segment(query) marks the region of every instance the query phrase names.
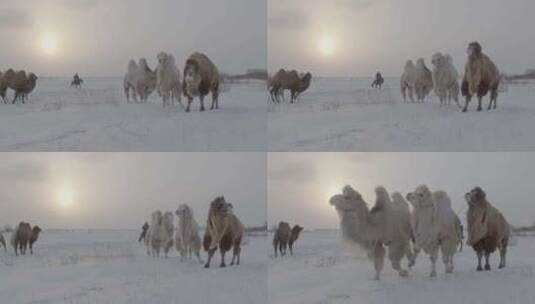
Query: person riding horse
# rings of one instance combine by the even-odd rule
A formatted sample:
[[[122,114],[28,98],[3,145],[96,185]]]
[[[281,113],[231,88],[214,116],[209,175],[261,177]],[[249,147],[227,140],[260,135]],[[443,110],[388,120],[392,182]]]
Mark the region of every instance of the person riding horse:
[[[81,88],[82,82],[83,84],[83,79],[81,79],[77,73],[73,76],[73,79],[71,83],[71,87]]]
[[[376,75],[374,80],[371,86],[372,88],[376,88],[374,87],[381,89],[383,82],[384,84],[384,79],[379,71]]]

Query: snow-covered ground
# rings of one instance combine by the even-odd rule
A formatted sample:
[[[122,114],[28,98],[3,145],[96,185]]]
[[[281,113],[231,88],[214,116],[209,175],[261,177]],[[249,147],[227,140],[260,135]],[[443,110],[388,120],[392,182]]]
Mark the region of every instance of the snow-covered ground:
[[[297,104],[283,103],[275,105],[271,103],[268,108],[268,134],[270,151],[462,151],[521,151],[535,149],[535,83],[509,85],[508,92],[499,94],[497,111],[487,112],[488,96],[483,100],[484,112],[476,112],[477,101],[472,100],[468,113],[462,113],[454,104],[442,108],[433,92],[425,104],[403,104],[399,88],[399,79],[388,77],[382,90],[368,88],[373,80],[362,78],[351,79],[333,78],[316,78]]]
[[[227,303],[231,304],[248,303],[267,303],[267,275],[266,236],[246,237],[242,252],[241,266],[219,268],[219,254],[215,255],[210,269],[205,269],[195,261],[180,262],[175,250],[168,259],[147,257],[143,246],[136,242],[138,235],[137,231],[78,231],[44,231],[36,245],[34,256],[30,255],[15,257],[11,248],[7,253],[0,251],[0,302],[17,304],[21,303],[114,303],[181,303]],[[228,254],[226,262],[230,262]]]
[[[220,110],[200,112],[198,98],[192,105],[192,113],[186,113],[178,106],[172,109],[163,109],[161,100],[156,93],[152,94],[148,104],[127,104],[122,89],[122,78],[85,78],[82,90],[69,88],[70,79],[60,78],[43,78],[38,80],[37,88],[30,96],[28,104],[6,105],[0,102],[0,151],[265,151],[267,144],[267,122],[265,84],[259,83],[229,85],[229,90],[220,95]],[[212,98],[207,98],[204,104],[210,106]]]
[[[434,279],[429,278],[429,259],[424,255],[419,255],[416,265],[411,271],[409,278],[401,278],[392,269],[389,262],[385,264],[385,270],[380,281],[371,280],[374,274],[373,265],[360,250],[343,245],[337,231],[303,232],[295,247],[294,256],[274,259],[271,252],[269,266],[269,295],[271,304],[293,303],[324,304],[346,303],[357,304],[391,303],[430,304],[449,304],[453,303],[464,304],[500,304],[504,303],[519,304],[533,303],[535,296],[535,237],[520,237],[515,239],[516,245],[509,248],[507,269],[496,270],[498,258],[496,253],[491,257],[492,271],[480,272],[475,271],[476,257],[471,248],[465,247],[463,251],[455,256],[455,270],[453,274],[445,274],[442,262],[437,264],[438,276]]]

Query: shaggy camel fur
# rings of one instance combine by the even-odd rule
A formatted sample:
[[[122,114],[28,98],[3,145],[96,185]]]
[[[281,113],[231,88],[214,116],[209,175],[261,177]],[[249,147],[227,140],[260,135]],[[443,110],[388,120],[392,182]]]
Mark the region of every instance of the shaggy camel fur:
[[[408,94],[409,99],[410,97],[411,102],[414,102],[413,92],[414,90],[416,78],[416,73],[414,64],[412,60],[408,60],[405,65],[403,74],[402,75],[400,81],[400,86],[403,99],[404,102],[407,102],[407,92]]]
[[[127,101],[127,103],[130,103],[130,92],[132,93],[132,97],[137,104],[136,83],[136,75],[138,67],[137,63],[133,60],[130,60],[128,64],[127,72],[124,77],[123,82],[123,87],[124,91]]]
[[[25,222],[20,222],[14,231],[11,236],[11,244],[14,248],[15,254],[17,256],[19,250],[22,255],[25,255],[28,246],[31,240],[32,236],[32,230],[30,224]]]
[[[22,70],[16,73],[11,82],[10,86],[15,92],[14,97],[12,103],[13,105],[19,98],[24,105],[25,101],[28,94],[32,92],[36,85],[37,77],[34,73],[30,73],[26,77],[26,72]]]
[[[448,57],[439,52],[432,55],[432,64],[434,65],[433,74],[434,90],[436,94],[439,98],[441,106],[451,103],[451,98],[455,101],[458,107],[461,108],[458,98],[459,97],[459,93],[458,74],[453,65],[451,61],[451,57]]]
[[[221,196],[214,199],[211,203],[208,215],[207,226],[204,237],[203,242],[204,249],[208,252],[208,259],[205,265],[205,269],[210,267],[210,262],[218,246],[219,246],[221,257],[221,262],[220,267],[225,267],[225,253],[232,248],[233,250],[233,257],[230,265],[234,264],[236,259],[236,265],[240,264],[241,241],[243,236],[244,229],[242,224],[238,218],[233,213],[229,212],[229,205],[223,196]]]
[[[175,238],[176,249],[180,252],[181,260],[185,259],[189,253],[189,258],[191,258],[193,252],[201,264],[202,262],[200,256],[201,240],[199,234],[199,226],[197,222],[194,218],[193,212],[191,208],[186,204],[181,204],[175,212],[178,218],[177,232]]]
[[[278,227],[275,232],[273,240],[273,244],[275,255],[276,258],[277,256],[277,250],[279,251],[281,256],[284,256],[286,253],[287,246],[290,238],[291,230],[289,223],[282,221],[280,221]]]
[[[157,77],[157,87],[158,91],[162,98],[164,107],[170,105],[174,105],[174,98],[181,104],[181,95],[180,74],[178,69],[176,66],[175,59],[173,55],[162,52],[157,55],[158,63],[159,63],[156,71]]]
[[[335,206],[339,216],[341,229],[343,238],[351,243],[360,245],[367,253],[369,258],[373,260],[375,269],[375,279],[379,281],[381,272],[384,266],[384,258],[386,253],[385,246],[388,247],[389,257],[393,268],[403,277],[408,276],[408,271],[401,268],[401,261],[404,256],[407,256],[410,264],[414,264],[414,257],[410,248],[410,241],[412,233],[410,225],[410,219],[406,210],[407,206],[402,207],[392,202],[385,188],[381,186],[376,188],[376,202],[373,208],[369,210],[367,204],[359,193],[349,186],[345,186],[340,194],[333,196],[330,200],[330,204]]]
[[[436,260],[440,249],[446,273],[452,273],[454,268],[453,257],[456,252],[459,241],[460,221],[457,216],[451,208],[451,200],[445,191],[437,191],[432,193],[425,184],[417,187],[414,192],[407,194],[407,200],[414,206],[414,219],[415,251],[417,252],[422,249],[430,256],[431,266],[430,277],[436,277]]]
[[[298,225],[296,225],[292,228],[291,232],[290,237],[288,241],[289,248],[290,250],[290,254],[293,255],[293,246],[294,244],[297,240],[300,234],[304,228]]]
[[[145,58],[141,58],[138,63],[138,67],[136,72],[135,83],[135,88],[141,102],[147,103],[149,95],[155,90],[156,86],[157,79],[156,72],[150,69]]]
[[[220,90],[220,77],[218,69],[215,65],[205,54],[199,53],[194,53],[187,59],[184,70],[183,85],[183,93],[188,99],[188,103],[186,108],[186,112],[190,112],[190,106],[194,98],[198,96],[200,100],[200,111],[204,111],[204,99],[211,91],[212,97],[212,104],[209,110],[218,109],[219,105],[218,102]]]
[[[167,246],[169,246],[169,242],[172,241],[172,234],[170,234],[168,223],[168,219],[164,221],[164,216],[160,210],[157,210],[152,213],[151,220],[151,224],[148,231],[147,236],[145,240],[145,244],[147,248],[147,253],[149,256],[158,257],[160,256],[160,250],[164,249],[165,252]],[[172,219],[171,222],[172,225]]]
[[[167,258],[170,250],[173,246],[173,238],[175,230],[174,221],[174,216],[172,212],[168,211],[164,213],[163,219],[163,223],[168,236],[167,241],[164,245],[164,249],[165,257]]]
[[[432,73],[426,66],[423,58],[419,58],[416,63],[415,72],[415,80],[414,87],[417,99],[417,101],[423,103],[425,100],[426,96],[430,93],[433,88],[433,82]]]
[[[491,270],[489,262],[490,254],[499,248],[500,260],[498,268],[502,268],[506,266],[506,257],[508,242],[510,235],[510,227],[503,214],[494,207],[487,201],[485,192],[480,187],[476,187],[464,195],[469,207],[467,214],[468,232],[467,244],[471,246],[476,252],[478,259],[477,271],[483,270],[481,263],[482,257],[485,256],[485,270]]]
[[[311,79],[312,77],[311,73],[305,73],[301,78],[295,70],[289,71],[283,70],[285,69],[281,69],[270,79],[270,95],[273,102],[280,103],[280,96],[284,97],[284,90],[290,90],[290,102],[293,103],[298,97],[302,93],[310,86]]]
[[[477,95],[478,99],[478,111],[482,111],[482,99],[490,91],[490,98],[487,110],[496,109],[497,105],[498,90],[500,82],[500,76],[498,68],[488,56],[482,52],[482,46],[477,42],[473,42],[469,44],[467,51],[468,53],[468,60],[465,66],[465,72],[461,88],[462,95],[465,97],[465,105],[463,112],[467,112],[468,105],[471,100],[472,96]]]

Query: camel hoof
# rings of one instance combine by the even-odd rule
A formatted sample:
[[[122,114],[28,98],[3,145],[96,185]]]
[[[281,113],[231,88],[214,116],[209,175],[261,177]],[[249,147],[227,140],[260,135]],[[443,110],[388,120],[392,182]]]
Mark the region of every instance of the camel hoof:
[[[436,277],[437,275],[436,271],[432,271],[430,274],[430,277]]]
[[[467,110],[465,107],[462,111],[463,113],[468,111]]]
[[[478,271],[482,271],[484,269],[480,266],[477,266],[476,270]]]
[[[225,264],[221,264],[220,267],[220,268],[224,268],[227,266]]]
[[[209,268],[210,267],[207,263],[206,265],[205,263],[204,268]]]
[[[478,108],[477,110],[478,112],[482,111],[482,108]]]
[[[400,272],[399,270],[399,275],[402,277],[408,277],[408,273],[409,274],[407,270],[401,270]]]
[[[490,265],[485,265],[485,271],[490,271],[491,269]]]

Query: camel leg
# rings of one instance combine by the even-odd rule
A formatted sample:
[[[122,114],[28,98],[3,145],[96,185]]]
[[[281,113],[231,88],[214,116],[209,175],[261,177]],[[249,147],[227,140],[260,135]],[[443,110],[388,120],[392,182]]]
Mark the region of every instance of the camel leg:
[[[453,100],[454,100],[458,108],[461,108],[462,107],[460,103],[459,104],[459,100],[458,96],[453,96]]]
[[[491,93],[491,105],[493,100],[494,103],[493,108],[494,109],[498,108],[497,107],[497,100],[498,94],[497,90],[492,90]],[[489,108],[490,110],[490,106],[489,104]]]
[[[196,258],[197,256],[198,261],[200,264],[203,263],[203,262],[200,256],[200,252],[198,250],[195,252]]]
[[[380,274],[384,267],[384,263],[385,251],[384,247],[380,243],[375,246],[375,247],[372,254],[373,255],[375,272],[375,280],[380,280]]]
[[[190,106],[193,100],[192,98],[188,97],[188,101],[187,106],[185,112],[190,112]]]
[[[416,255],[414,251],[412,250],[410,245],[407,245],[405,249],[405,255],[407,258],[409,262],[408,265],[409,268],[413,267],[415,265]]]
[[[221,259],[220,267],[222,268],[226,267],[225,260],[225,251],[221,250],[220,249]]]
[[[406,92],[407,88],[403,86],[401,89],[402,99],[403,97],[403,102],[405,103],[407,102],[406,97]]]
[[[200,95],[200,110],[201,112],[205,110],[204,105],[204,96],[202,95]]]
[[[447,273],[452,273],[453,271],[453,255],[451,255],[445,252],[444,248],[442,248],[442,260],[444,264],[446,274]]]
[[[231,264],[231,266],[235,264],[238,265],[240,264],[240,254],[241,248],[237,246],[234,246],[233,251],[233,256],[230,266]],[[235,257],[236,259],[236,264],[235,261]]]
[[[485,252],[485,271],[490,271],[491,269],[489,262],[490,254],[490,252]]]
[[[436,262],[438,255],[438,248],[437,248],[433,250],[434,251],[430,254],[431,268],[430,277],[436,277],[437,273],[436,272]]]
[[[217,109],[218,109],[218,93],[215,89],[213,92],[212,90],[212,102],[210,110]]]
[[[465,105],[462,111],[463,112],[467,112],[468,106],[471,100],[471,96],[466,96],[465,101]]]
[[[409,87],[408,88],[408,95],[411,101],[412,102],[414,103],[413,88]]]
[[[482,109],[482,96],[478,96],[478,106],[477,111],[481,111]]]
[[[14,99],[13,97],[12,104],[15,104],[16,101],[19,96],[19,93],[17,92],[15,92]]]
[[[275,259],[277,256],[277,244],[275,243],[273,244],[274,250]]]
[[[293,256],[293,243],[289,243],[289,245],[290,255]]]
[[[216,250],[217,249],[212,249],[208,251],[208,256],[207,261],[204,267],[207,268],[211,267],[210,266],[210,263],[213,256]]]
[[[507,243],[503,244],[502,245],[499,249],[500,253],[500,258],[499,269],[504,268],[506,265],[506,259],[507,247]]]
[[[477,254],[478,262],[477,271],[482,271],[483,269],[481,264],[483,255],[483,252],[482,251],[478,251]]]
[[[408,271],[401,268],[401,260],[405,254],[406,253],[404,244],[400,242],[392,242],[388,248],[389,259],[390,259],[392,266],[392,268],[398,272],[401,277],[405,277],[408,276]]]

